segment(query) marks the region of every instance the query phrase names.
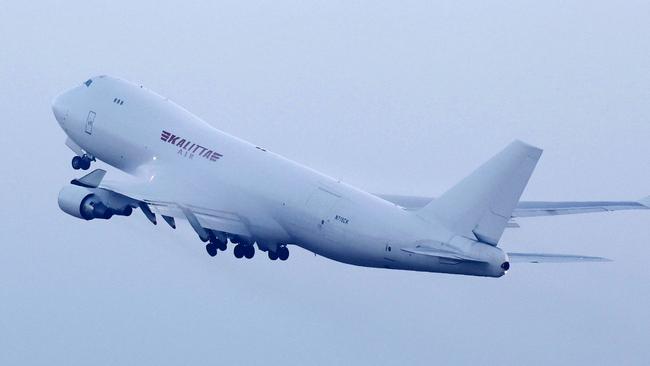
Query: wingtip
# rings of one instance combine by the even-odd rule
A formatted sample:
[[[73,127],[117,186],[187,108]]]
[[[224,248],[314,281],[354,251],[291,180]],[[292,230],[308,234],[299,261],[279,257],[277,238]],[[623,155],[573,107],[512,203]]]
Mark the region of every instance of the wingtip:
[[[592,262],[614,262],[614,260],[609,258],[603,257],[585,257],[585,261]]]
[[[639,200],[638,203],[639,203],[647,208],[650,208],[650,195]]]
[[[543,149],[518,139],[515,139],[511,144],[511,146],[517,146],[523,149],[527,150],[529,156],[533,158],[537,158],[537,159],[542,155],[543,151]]]

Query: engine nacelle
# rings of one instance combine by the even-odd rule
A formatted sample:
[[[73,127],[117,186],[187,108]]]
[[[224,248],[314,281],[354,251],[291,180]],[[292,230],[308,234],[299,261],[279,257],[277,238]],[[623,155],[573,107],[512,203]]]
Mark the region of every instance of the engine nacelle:
[[[120,196],[113,192],[97,188],[88,188],[75,185],[70,185],[62,188],[58,197],[58,204],[61,210],[72,216],[86,220],[99,219],[109,219],[114,215],[118,215],[129,216],[132,212],[132,208],[130,203],[126,197]]]

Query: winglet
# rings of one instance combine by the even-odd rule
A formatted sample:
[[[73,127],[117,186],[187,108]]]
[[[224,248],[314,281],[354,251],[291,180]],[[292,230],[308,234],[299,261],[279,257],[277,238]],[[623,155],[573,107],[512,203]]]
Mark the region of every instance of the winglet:
[[[97,169],[86,175],[81,178],[72,180],[70,183],[76,185],[88,188],[97,188],[100,184],[104,177],[107,171],[101,169]]]

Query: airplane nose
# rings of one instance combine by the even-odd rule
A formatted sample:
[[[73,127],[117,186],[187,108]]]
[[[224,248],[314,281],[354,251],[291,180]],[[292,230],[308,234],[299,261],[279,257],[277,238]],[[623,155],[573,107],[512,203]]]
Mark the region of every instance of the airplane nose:
[[[68,108],[64,102],[63,98],[64,99],[62,94],[54,98],[52,102],[52,107],[53,113],[56,119],[59,123],[63,123],[65,120],[67,115],[68,109]]]

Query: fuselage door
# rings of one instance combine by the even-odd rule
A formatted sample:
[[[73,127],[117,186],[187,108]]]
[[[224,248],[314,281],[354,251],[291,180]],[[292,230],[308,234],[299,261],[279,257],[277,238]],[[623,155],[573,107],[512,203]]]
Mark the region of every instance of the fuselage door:
[[[92,135],[94,121],[95,119],[96,113],[93,111],[89,111],[86,122],[85,128],[85,132],[90,135],[91,133]]]

